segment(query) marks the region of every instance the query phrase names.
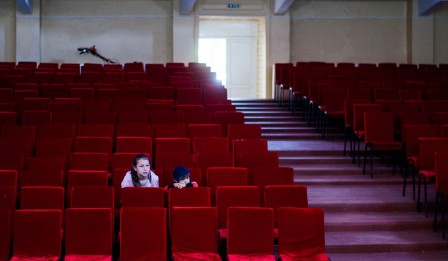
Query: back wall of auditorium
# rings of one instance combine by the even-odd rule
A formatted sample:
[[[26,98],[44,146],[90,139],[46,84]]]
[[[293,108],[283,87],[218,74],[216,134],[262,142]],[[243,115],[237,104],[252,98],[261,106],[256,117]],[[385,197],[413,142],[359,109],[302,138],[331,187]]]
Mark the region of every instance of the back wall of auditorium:
[[[284,13],[277,12],[276,4],[284,2],[273,0],[242,0],[238,1],[208,0],[196,0],[189,13],[181,14],[179,0],[32,0],[32,14],[25,14],[16,8],[16,0],[0,0],[0,61],[27,61],[69,63],[102,62],[95,57],[78,54],[77,48],[95,46],[101,54],[118,60],[122,63],[137,61],[146,63],[193,62],[198,60],[197,48],[201,21],[237,21],[253,20],[258,22],[257,54],[264,62],[267,83],[272,82],[272,68],[275,63],[310,61],[369,63],[392,62],[396,63],[433,64],[448,63],[448,29],[448,4],[441,5],[427,15],[419,15],[418,0],[385,0],[381,1],[353,0],[295,0]],[[228,3],[239,3],[238,8],[229,8]]]

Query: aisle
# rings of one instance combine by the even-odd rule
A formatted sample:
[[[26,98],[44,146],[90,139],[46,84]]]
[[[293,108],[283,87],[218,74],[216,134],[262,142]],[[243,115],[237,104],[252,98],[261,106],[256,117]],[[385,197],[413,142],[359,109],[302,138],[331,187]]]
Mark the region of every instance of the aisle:
[[[401,196],[402,180],[398,172],[393,174],[392,167],[382,164],[376,159],[374,179],[362,174],[362,168],[352,163],[348,156],[343,156],[343,136],[340,128],[332,128],[328,139],[324,141],[316,131],[301,120],[300,114],[294,116],[287,110],[279,106],[272,100],[240,100],[232,102],[237,106],[237,110],[245,112],[246,123],[258,124],[262,125],[262,136],[268,140],[269,150],[279,152],[281,166],[294,167],[296,184],[304,184],[308,186],[309,207],[320,207],[325,210],[326,236],[326,250],[333,261],[368,260],[448,260],[448,241],[442,239],[440,230],[434,234],[432,230],[433,211],[429,213],[429,217],[425,218],[423,213],[417,213],[410,193],[405,197]],[[434,201],[434,185],[429,185],[429,202]]]

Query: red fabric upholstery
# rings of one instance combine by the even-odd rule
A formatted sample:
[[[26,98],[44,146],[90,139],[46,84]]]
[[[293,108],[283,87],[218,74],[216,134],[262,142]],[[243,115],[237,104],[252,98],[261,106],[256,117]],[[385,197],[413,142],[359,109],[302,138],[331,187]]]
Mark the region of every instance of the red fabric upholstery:
[[[229,152],[229,141],[227,137],[195,137],[197,138],[193,138],[192,142],[193,154],[196,155],[197,153],[206,152]]]
[[[112,256],[112,214],[111,209],[105,208],[90,209],[78,208],[66,209],[65,216],[65,260],[94,260],[111,260]]]
[[[1,186],[17,188],[17,183],[18,179],[17,170],[4,170],[0,169],[0,182]]]
[[[202,169],[202,173],[207,173],[207,169],[210,167],[234,167],[233,153],[229,152],[200,152],[195,155],[196,166]],[[206,185],[206,175],[204,175],[203,180],[203,184]]]
[[[228,127],[228,135],[230,142],[237,139],[261,139],[261,126],[257,124],[229,124]]]
[[[275,260],[273,253],[273,241],[274,215],[273,210],[268,208],[246,207],[231,207],[228,211],[228,233],[227,246],[228,260]]]
[[[16,208],[16,201],[17,197],[16,190],[18,190],[14,187],[9,186],[9,187],[0,186],[0,208],[4,208],[8,209],[13,210]]]
[[[152,135],[152,129],[150,124],[148,123],[126,123],[118,122],[116,128],[116,136],[119,137],[151,137]]]
[[[170,228],[173,256],[175,260],[205,260],[203,261],[214,260],[218,261],[221,260],[218,254],[217,239],[218,241],[217,226],[217,215],[216,208],[210,207],[174,207],[171,213],[170,224]]]
[[[234,167],[209,167],[207,174],[207,186],[211,188],[211,199],[212,205],[215,205],[216,199],[216,188],[219,186],[248,186],[248,174],[246,168]]]
[[[212,124],[212,117],[211,113],[203,111],[182,111],[181,114],[181,119],[183,123],[192,124]],[[220,126],[219,124],[220,130],[222,132],[221,124]]]
[[[221,137],[223,136],[222,127],[220,124],[209,124],[203,123],[205,124],[189,124],[188,127],[188,134],[191,140],[192,139],[196,137]]]
[[[278,207],[294,207],[307,208],[308,204],[307,187],[303,185],[269,185],[264,188],[264,206],[268,208],[272,208],[274,211],[274,226],[277,227],[278,215]]]
[[[236,139],[238,140],[233,140],[232,148],[234,156],[235,163],[236,167],[241,165],[241,154],[244,152],[266,152],[268,151],[268,147],[267,140],[265,139],[244,139],[240,140]]]
[[[16,261],[21,260],[59,260],[61,253],[62,223],[61,210],[16,210],[14,214],[13,231],[14,236],[13,243],[14,248],[12,260]]]
[[[128,187],[121,189],[121,208],[128,207],[165,207],[165,203],[166,191],[162,188],[150,187],[152,188],[132,187]]]
[[[254,167],[249,178],[249,184],[259,186],[263,189],[265,186],[272,185],[294,185],[294,172],[293,168],[287,167]]]
[[[228,208],[233,206],[250,207],[260,207],[260,192],[259,187],[255,186],[218,186],[216,190],[216,204],[218,211],[218,226],[219,230],[227,228],[227,216]],[[223,231],[219,233],[223,235],[227,232]]]
[[[161,137],[187,137],[187,125],[184,123],[160,123],[156,124],[153,124],[153,136],[154,138]]]
[[[62,187],[32,186],[34,187],[22,187],[21,192],[20,209],[58,209],[62,211],[64,210],[64,188]]]
[[[168,195],[168,204],[170,209],[176,206],[181,206],[186,207],[190,206],[205,207],[210,207],[210,188],[206,187],[198,187],[196,188],[188,188],[178,189],[174,188],[169,190]]]
[[[179,165],[182,165],[186,167],[193,167],[195,166],[194,162],[194,158],[192,154],[191,153],[173,152],[169,152],[165,153],[158,153],[155,157],[155,166],[157,170],[158,170],[166,168],[173,168]]]
[[[84,137],[78,136],[75,140],[75,152],[86,152],[105,153],[109,155],[111,155],[113,150],[113,142],[111,137]]]
[[[10,257],[10,249],[12,237],[12,211],[9,209],[4,208],[0,208],[0,231],[2,231],[2,233],[0,233],[0,260],[5,261],[9,259]]]
[[[112,138],[114,134],[114,126],[109,124],[95,124],[91,123],[93,124],[87,124],[79,125],[78,130],[78,136],[85,137],[108,137]]]
[[[105,171],[109,170],[109,155],[105,153],[100,153],[80,152],[75,152],[70,155],[69,169],[76,170],[105,170]]]
[[[106,186],[79,186],[77,187],[73,187],[71,193],[71,208],[109,208],[114,209],[114,188]]]
[[[278,209],[278,252],[282,260],[306,261],[310,260],[315,261],[327,261],[329,260],[325,253],[325,242],[324,219],[324,214],[322,209],[308,208],[300,208],[284,207]]]
[[[117,137],[116,140],[116,152],[129,153],[143,153],[147,154],[152,155],[152,139],[149,137]]]
[[[190,145],[190,139],[188,138],[156,138],[155,141],[155,153],[175,152],[190,153],[191,150]]]
[[[121,208],[120,229],[120,260],[124,261],[143,260],[166,260],[166,209],[162,208]]]
[[[213,113],[213,123],[215,123],[222,124],[223,128],[223,132],[227,135],[228,128],[228,124],[244,124],[244,115],[242,112],[232,111],[217,111]]]
[[[64,156],[68,158],[72,152],[73,143],[71,138],[65,137],[57,137],[53,138],[49,137],[40,137],[42,138],[37,138],[36,143],[36,156]]]

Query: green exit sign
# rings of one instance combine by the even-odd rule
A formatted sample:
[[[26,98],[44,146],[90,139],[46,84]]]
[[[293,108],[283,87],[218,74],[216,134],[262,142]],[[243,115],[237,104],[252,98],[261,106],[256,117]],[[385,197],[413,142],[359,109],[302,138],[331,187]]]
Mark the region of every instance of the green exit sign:
[[[228,4],[227,7],[231,9],[233,9],[240,8],[240,4]]]

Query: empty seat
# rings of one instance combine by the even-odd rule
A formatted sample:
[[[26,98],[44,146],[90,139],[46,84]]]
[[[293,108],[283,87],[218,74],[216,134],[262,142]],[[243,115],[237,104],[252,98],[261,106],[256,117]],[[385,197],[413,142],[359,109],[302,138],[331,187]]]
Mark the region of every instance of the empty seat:
[[[165,189],[156,187],[147,188],[139,187],[128,187],[121,189],[121,208],[136,207],[160,207],[162,208],[166,206],[165,203],[166,192]]]
[[[2,233],[0,233],[0,260],[9,260],[10,256],[10,252],[12,239],[12,213],[10,209],[2,208],[0,210],[0,231],[2,231]]]
[[[76,170],[103,170],[107,171],[109,168],[109,155],[105,153],[100,153],[78,152],[73,152],[70,156],[69,165],[69,169]]]
[[[229,141],[227,137],[197,137],[192,140],[192,147],[194,155],[195,155],[202,152],[229,152]]]
[[[157,170],[161,170],[167,168],[173,168],[179,165],[182,165],[188,167],[194,167],[195,165],[194,157],[191,153],[181,152],[167,152],[163,153],[158,153],[155,158],[155,166]]]
[[[54,209],[63,211],[65,208],[64,200],[65,196],[63,187],[41,186],[35,186],[31,187],[27,186],[21,188],[21,192],[20,197],[21,197],[20,204],[20,209]]]
[[[78,136],[75,140],[75,152],[86,152],[105,153],[109,155],[109,156],[112,154],[113,150],[113,142],[111,137],[84,137]]]
[[[72,208],[65,211],[65,225],[64,229],[65,239],[65,255],[64,260],[70,261],[85,260],[111,260],[112,258],[113,228],[112,223],[113,214],[111,209],[103,208],[83,209],[85,208]]]
[[[248,186],[248,172],[246,168],[236,167],[209,167],[206,174],[206,182],[207,186],[211,188],[211,197],[212,205],[215,205],[216,199],[216,188],[219,186]]]
[[[172,210],[170,220],[171,245],[173,258],[176,260],[207,260],[220,261],[221,259],[218,253],[218,245],[217,212],[215,207],[174,207]],[[190,225],[185,226],[186,222]]]
[[[43,257],[47,260],[59,260],[61,257],[62,222],[62,210],[18,210],[14,212],[13,232],[14,236],[13,243],[13,256],[11,260],[37,260]]]
[[[216,206],[218,210],[218,226],[220,238],[227,238],[227,225],[228,217],[227,215],[229,207],[236,207],[240,206],[245,207],[260,207],[260,191],[258,187],[254,186],[218,186],[216,189]]]
[[[117,123],[148,123],[148,112],[141,110],[124,110],[122,111],[118,111],[117,114]]]
[[[277,227],[277,215],[279,207],[290,207],[307,208],[308,204],[307,187],[303,185],[269,185],[264,188],[264,207],[268,208],[272,208],[274,211],[275,223],[275,227]]]
[[[176,111],[164,110],[159,110],[155,111],[151,111],[149,114],[149,123],[154,124],[173,123],[177,123],[181,122],[181,116],[180,112]]]
[[[153,124],[153,136],[154,138],[167,137],[179,137],[184,138],[188,137],[187,134],[187,125],[184,123],[160,123],[158,124]]]
[[[86,111],[85,114],[85,123],[88,124],[109,124],[115,126],[116,120],[116,112],[112,111],[101,111],[103,112],[97,111]]]
[[[233,154],[229,152],[201,152],[196,154],[195,158],[196,166],[202,169],[202,173],[207,173],[207,169],[210,167],[233,167],[234,163]],[[203,185],[207,185],[206,181],[206,177],[204,174],[203,181]]]
[[[70,208],[108,208],[114,211],[114,188],[106,186],[76,186],[72,188],[71,195],[71,201]]]
[[[67,123],[76,125],[80,125],[84,123],[84,113],[79,111],[57,111],[52,113],[52,122],[55,123]]]
[[[78,136],[91,137],[105,137],[112,138],[114,135],[114,126],[109,124],[83,124],[78,126]]]
[[[308,208],[302,208],[284,207],[278,209],[278,253],[282,260],[308,260],[325,261],[329,260],[325,252],[325,240],[324,217],[324,213],[322,209]]]
[[[39,125],[42,123],[48,123],[52,122],[52,112],[50,111],[43,111],[35,110],[37,111],[25,110],[27,111],[22,111],[21,116],[21,124],[24,125]]]
[[[116,147],[115,151],[117,152],[126,153],[143,153],[147,154],[152,155],[152,139],[149,137],[121,137],[121,136],[116,138]]]
[[[198,88],[179,88],[177,91],[177,95],[176,104],[195,104],[202,105],[203,103],[202,93],[202,89]]]
[[[190,153],[190,139],[186,138],[156,138],[155,141],[155,154],[159,153],[176,152],[186,153]]]
[[[228,212],[228,228],[227,251],[229,261],[236,260],[245,260],[253,258],[263,260],[275,260],[273,253],[273,235],[274,217],[273,210],[268,208],[246,207],[231,207]]]
[[[211,124],[212,122],[212,115],[210,112],[200,111],[183,111],[181,114],[181,118],[182,122],[189,124]]]
[[[222,137],[223,135],[222,125],[218,124],[189,124],[188,127],[188,136],[192,139],[198,137]]]
[[[118,122],[116,128],[116,136],[119,137],[148,137],[148,138],[152,137],[152,131],[151,133],[152,128],[150,124],[148,123],[122,123]]]
[[[72,153],[73,143],[71,138],[67,138],[59,137],[61,138],[41,137],[43,138],[38,138],[36,141],[36,156],[65,156],[68,158],[71,153]]]
[[[120,214],[120,260],[124,261],[141,260],[166,260],[167,253],[166,214],[166,208],[122,208]],[[134,224],[146,224],[143,226],[137,226]],[[151,219],[151,223],[147,221]]]
[[[233,140],[240,139],[261,139],[261,126],[257,124],[228,124],[228,137],[231,143]]]
[[[24,157],[28,157],[33,155],[33,150],[34,146],[33,142],[31,138],[17,137],[0,137],[0,155],[8,154],[12,154],[21,155]]]
[[[243,152],[268,152],[268,143],[266,139],[236,139],[238,140],[233,140],[233,144],[231,144],[232,146],[234,157],[236,167],[237,166],[241,165],[241,156]]]
[[[217,111],[213,113],[213,123],[218,124],[222,124],[223,128],[223,132],[227,135],[228,125],[231,124],[244,124],[244,115],[242,112],[230,111]]]

